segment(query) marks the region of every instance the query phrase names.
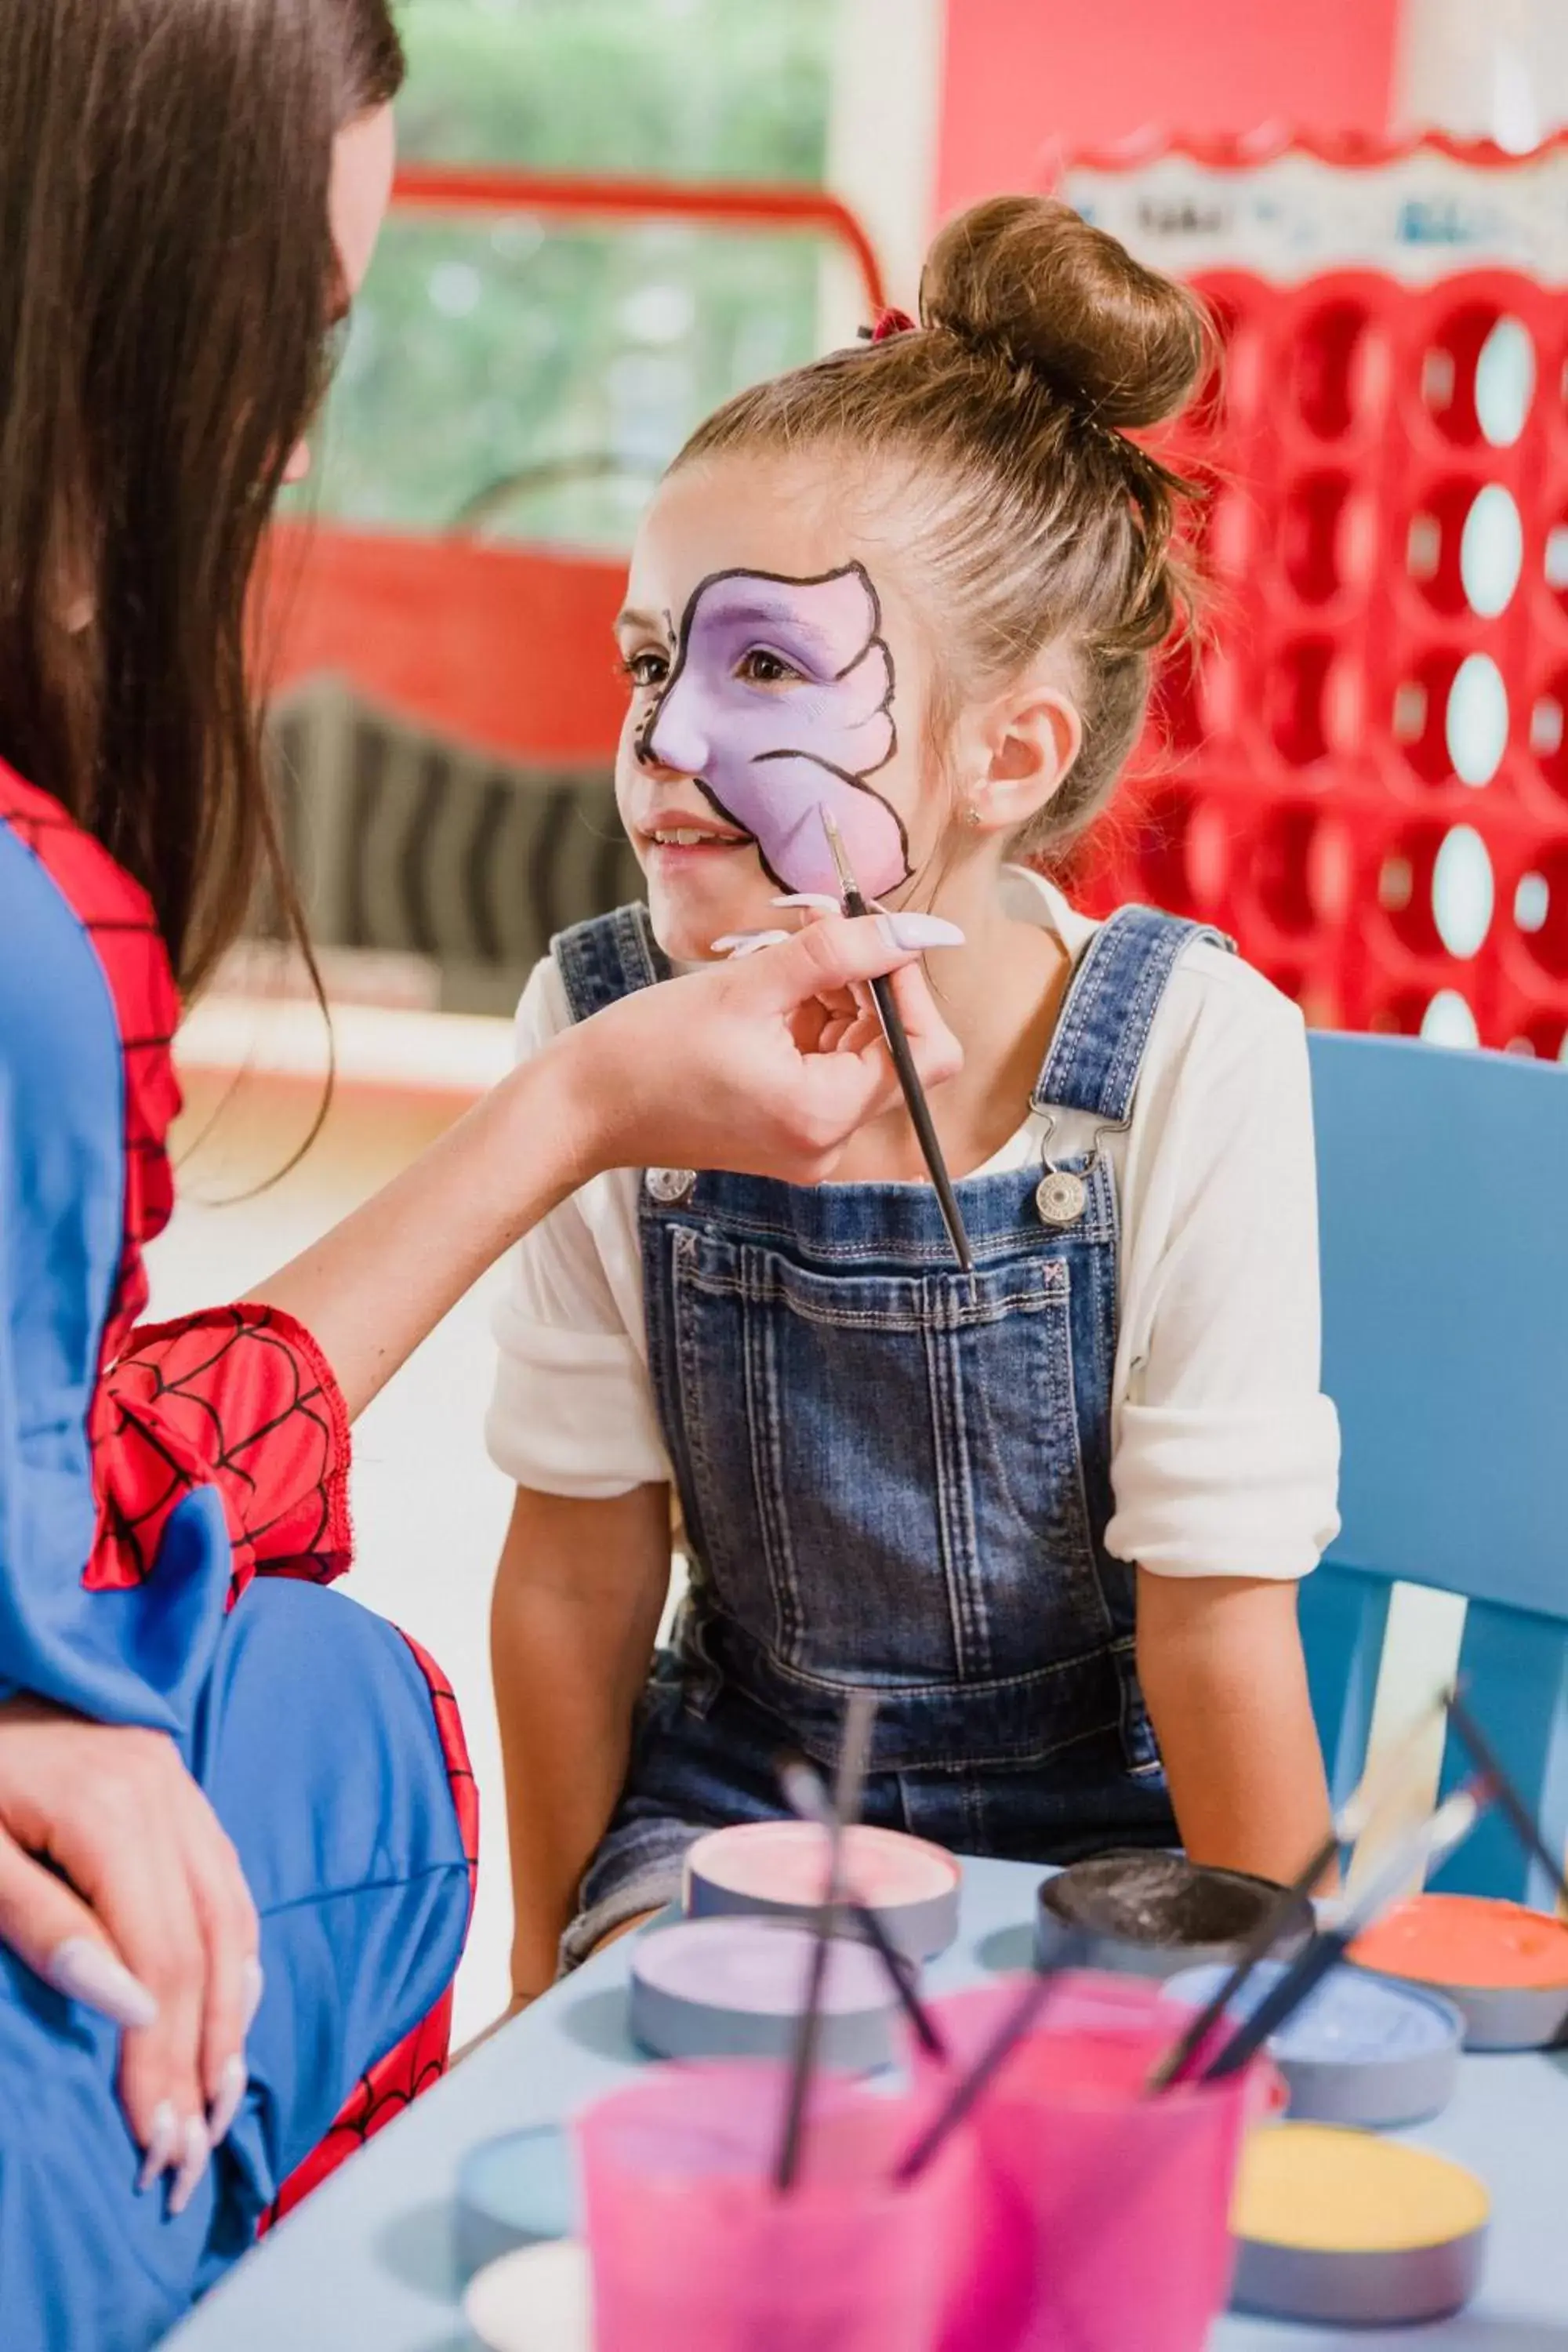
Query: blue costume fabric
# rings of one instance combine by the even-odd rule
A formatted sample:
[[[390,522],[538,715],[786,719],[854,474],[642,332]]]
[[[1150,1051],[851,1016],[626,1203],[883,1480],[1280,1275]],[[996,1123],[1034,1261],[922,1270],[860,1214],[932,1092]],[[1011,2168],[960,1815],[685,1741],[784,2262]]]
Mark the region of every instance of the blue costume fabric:
[[[115,2096],[118,2032],[0,1950],[0,2344],[6,2352],[142,2352],[250,2243],[268,2211],[290,2201],[439,2073],[471,1894],[475,1825],[472,1787],[451,1697],[429,1661],[393,1627],[321,1585],[348,1564],[347,1421],[329,1368],[301,1327],[264,1308],[227,1308],[153,1329],[135,1328],[146,1293],[141,1249],[169,1213],[165,1129],[178,1104],[168,1057],[174,995],[146,898],[54,803],[0,767],[0,1699],[28,1693],[105,1723],[143,1725],[169,1735],[236,1845],[260,1916],[266,1990],[247,2046],[251,2082],[238,2118],[184,2215],[168,2216],[165,2183],[136,2195],[140,2158]]]

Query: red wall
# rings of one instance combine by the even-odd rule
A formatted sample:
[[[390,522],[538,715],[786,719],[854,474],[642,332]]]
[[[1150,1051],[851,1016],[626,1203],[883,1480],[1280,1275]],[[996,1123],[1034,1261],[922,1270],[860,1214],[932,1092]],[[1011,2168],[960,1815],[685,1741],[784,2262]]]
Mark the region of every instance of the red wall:
[[[1244,131],[1279,119],[1317,130],[1383,131],[1390,119],[1394,49],[1401,0],[947,0],[947,53],[938,180],[939,216],[998,189],[1040,185],[1043,160],[1055,142],[1072,149],[1109,142],[1153,124],[1185,132]]]

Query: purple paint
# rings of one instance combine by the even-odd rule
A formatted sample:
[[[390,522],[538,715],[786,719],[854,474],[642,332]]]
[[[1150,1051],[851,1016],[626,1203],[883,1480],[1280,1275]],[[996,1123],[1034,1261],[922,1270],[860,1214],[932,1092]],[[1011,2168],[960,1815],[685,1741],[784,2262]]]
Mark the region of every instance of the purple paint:
[[[910,877],[908,845],[900,815],[865,780],[889,761],[896,748],[892,655],[880,634],[880,605],[868,574],[857,562],[816,580],[792,580],[743,571],[718,573],[699,584],[683,614],[676,662],[639,740],[641,754],[693,778],[720,814],[754,837],[765,870],[786,889],[837,894],[837,878],[818,812],[825,805],[837,823],[861,889],[871,898],[893,889]]]
[[[691,1919],[637,1938],[631,1955],[630,2028],[634,2038],[657,2055],[686,2059],[725,2056],[785,2059],[793,2047],[811,1960],[813,1936],[799,1926],[753,1916]],[[879,1961],[868,1947],[837,1937],[830,1947],[821,2012],[821,2063],[831,2068],[867,2070],[887,2064],[892,2057],[897,2004]]]

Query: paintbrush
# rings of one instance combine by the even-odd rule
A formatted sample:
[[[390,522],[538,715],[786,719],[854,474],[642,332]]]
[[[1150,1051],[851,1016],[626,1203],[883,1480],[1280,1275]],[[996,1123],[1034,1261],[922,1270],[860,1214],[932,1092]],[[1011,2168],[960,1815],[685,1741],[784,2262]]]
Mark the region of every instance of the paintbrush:
[[[869,983],[885,1038],[955,1255],[963,1272],[973,1271],[973,1253],[889,978],[883,976]],[[845,914],[861,918],[871,911],[855,878],[840,833],[829,811],[822,804],[818,809],[838,880]]]
[[[916,1990],[911,1962],[893,1945],[874,1908],[858,1897],[847,1893],[843,1906],[881,1962],[910,2027],[928,2053],[940,2059],[946,2056],[946,2042]],[[804,1758],[786,1754],[778,1760],[777,1770],[782,1790],[793,1811],[801,1819],[831,1831],[834,1818],[833,1802],[817,1772]]]
[[[1213,2084],[1242,2070],[1274,2033],[1281,2030],[1361,1936],[1401,1896],[1412,1875],[1439,1861],[1468,1834],[1484,1808],[1485,1790],[1477,1782],[1454,1794],[1415,1831],[1397,1842],[1383,1868],[1373,1874],[1364,1893],[1345,1902],[1340,1920],[1313,1937],[1197,2079]]]
[[[1447,1695],[1445,1706],[1455,1730],[1487,1787],[1488,1794],[1494,1799],[1527,1853],[1531,1854],[1548,1874],[1564,1913],[1568,1915],[1568,1877],[1561,1857],[1554,1857],[1540,1828],[1480,1727],[1455,1688]]]
[[[929,2165],[952,2131],[965,2119],[1020,2042],[1032,2029],[1062,1972],[1083,1964],[1090,1941],[1084,1930],[1058,1927],[1057,1947],[1047,1961],[1022,1986],[1017,1999],[999,2022],[968,2073],[958,2080],[939,2110],[900,2160],[892,2179],[904,2185],[918,2177]]]
[[[1239,1952],[1235,1964],[1211,2000],[1200,2010],[1151,2074],[1146,2088],[1155,2094],[1185,2079],[1202,2048],[1258,1964],[1268,1957],[1293,1915],[1335,1862],[1342,1848],[1357,1843],[1444,1702],[1438,1701],[1415,1721],[1385,1764],[1374,1773],[1368,1771],[1335,1819],[1330,1832],[1293,1883],[1284,1890]]]
[[[805,2110],[821,2034],[821,2009],[835,1926],[843,1899],[842,1874],[843,1832],[858,1817],[877,1706],[873,1693],[858,1689],[849,1696],[834,1795],[824,1896],[816,1916],[805,1999],[798,2021],[784,2124],[774,2176],[777,2189],[785,2193],[795,2186],[801,2159]]]

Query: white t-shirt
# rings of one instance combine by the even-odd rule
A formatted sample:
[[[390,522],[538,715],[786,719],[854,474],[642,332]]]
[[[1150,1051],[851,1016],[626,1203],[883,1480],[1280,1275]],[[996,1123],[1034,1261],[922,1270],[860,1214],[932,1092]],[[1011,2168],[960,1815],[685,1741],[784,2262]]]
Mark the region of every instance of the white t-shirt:
[[[1128,1128],[1107,1132],[1089,1115],[1058,1111],[1047,1147],[1044,1119],[1031,1112],[983,1172],[998,1172],[1089,1150],[1096,1136],[1113,1164],[1120,1206],[1119,1342],[1113,1375],[1110,1553],[1159,1574],[1301,1577],[1337,1531],[1338,1422],[1321,1391],[1316,1193],[1308,1060],[1300,1013],[1245,961],[1197,941],[1179,960],[1152,1026]],[[495,1324],[500,1360],[486,1434],[492,1458],[517,1484],[566,1497],[604,1498],[671,1477],[649,1378],[637,1220],[640,1172],[621,1170],[592,1180],[523,1239]],[[1009,912],[1052,930],[1075,960],[1098,928],[1038,876],[1008,868]],[[534,971],[518,1013],[518,1057],[529,1058],[572,1022],[559,971],[548,959]]]

